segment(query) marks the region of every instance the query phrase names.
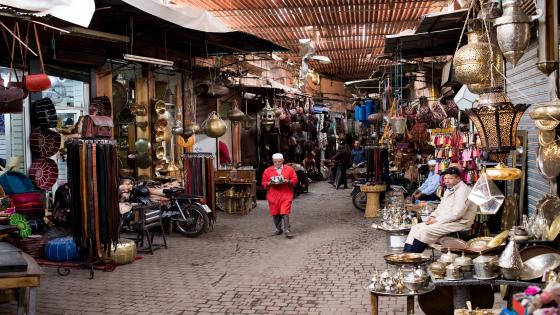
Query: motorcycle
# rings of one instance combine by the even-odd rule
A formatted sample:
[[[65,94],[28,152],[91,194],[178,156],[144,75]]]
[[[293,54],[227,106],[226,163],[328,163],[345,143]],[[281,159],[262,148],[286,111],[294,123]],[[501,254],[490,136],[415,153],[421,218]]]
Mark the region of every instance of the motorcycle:
[[[350,169],[350,175],[353,181],[352,184],[353,188],[351,192],[352,202],[355,208],[361,211],[365,211],[367,201],[367,197],[366,193],[362,192],[360,188],[361,185],[366,184],[366,163],[362,162]]]
[[[208,229],[210,222],[210,218],[213,218],[213,211],[206,204],[203,197],[183,194],[184,190],[180,187],[176,187],[168,189],[163,189],[163,193],[169,200],[166,206],[161,204],[152,202],[149,197],[150,193],[149,189],[146,183],[142,183],[135,186],[131,193],[130,202],[137,203],[154,208],[159,207],[162,213],[162,219],[171,221],[182,235],[189,237],[196,237],[200,235]],[[124,222],[132,220],[130,218],[125,218]]]

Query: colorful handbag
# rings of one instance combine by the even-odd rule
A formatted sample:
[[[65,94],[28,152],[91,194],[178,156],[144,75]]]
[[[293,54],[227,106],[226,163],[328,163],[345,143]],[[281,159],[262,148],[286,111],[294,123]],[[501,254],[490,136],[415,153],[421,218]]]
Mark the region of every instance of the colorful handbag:
[[[50,157],[54,155],[59,151],[61,144],[61,135],[49,129],[35,128],[31,134],[30,141],[31,151],[34,157],[41,158],[46,157]]]
[[[42,73],[40,74],[35,74],[25,75],[23,78],[23,84],[26,90],[32,92],[38,92],[46,90],[51,87],[51,82],[49,76],[45,73],[44,66],[41,49],[41,45],[39,39],[37,31],[36,24],[33,23],[35,37],[39,59],[39,61]]]
[[[25,97],[23,89],[16,87],[7,87],[9,88],[0,87],[0,114],[11,113],[19,113],[23,112],[23,100]]]
[[[429,106],[428,107],[427,99],[425,98],[420,98],[420,106],[417,112],[416,116],[416,120],[419,122],[425,123],[429,125],[433,124],[434,122],[434,118],[431,110]]]
[[[58,167],[55,161],[49,158],[42,158],[34,161],[31,166],[29,170],[29,177],[35,184],[38,188],[46,190],[50,189],[56,182],[58,178]]]
[[[111,138],[113,134],[113,121],[111,117],[107,116],[95,116],[87,115],[83,117],[82,132],[81,133],[83,138]]]
[[[438,102],[434,104],[432,111],[434,122],[439,125],[440,124],[447,118],[447,116],[444,110],[440,105],[440,104],[439,100]]]

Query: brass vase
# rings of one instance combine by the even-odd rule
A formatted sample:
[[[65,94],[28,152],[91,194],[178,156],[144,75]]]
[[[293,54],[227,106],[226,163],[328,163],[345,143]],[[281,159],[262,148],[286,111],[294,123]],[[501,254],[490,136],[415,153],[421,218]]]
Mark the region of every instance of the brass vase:
[[[221,119],[220,119],[216,113],[213,113],[208,120],[206,125],[205,132],[207,136],[214,138],[218,138],[225,134],[227,130],[227,126],[225,122]]]
[[[457,80],[461,83],[466,84],[470,91],[477,94],[481,93],[483,89],[490,87],[492,82],[491,78],[498,79],[500,74],[491,66],[493,65],[500,70],[503,66],[503,62],[497,47],[489,43],[486,34],[480,29],[476,29],[467,33],[469,43],[458,50],[454,57],[453,62]],[[493,60],[492,57],[491,49],[493,53]]]
[[[523,12],[519,0],[504,0],[502,4],[503,8],[503,15],[496,19],[495,23],[497,34],[497,40],[501,51],[505,58],[515,66],[529,44],[531,35],[530,28],[532,19]]]

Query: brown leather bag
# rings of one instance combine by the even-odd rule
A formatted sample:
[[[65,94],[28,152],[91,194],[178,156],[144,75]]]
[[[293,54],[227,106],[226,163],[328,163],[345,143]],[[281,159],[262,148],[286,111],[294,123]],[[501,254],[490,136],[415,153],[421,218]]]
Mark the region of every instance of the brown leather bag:
[[[9,113],[19,113],[23,112],[23,100],[25,97],[23,89],[17,87],[13,87],[7,88],[0,87],[0,114]]]
[[[111,138],[113,134],[113,122],[112,117],[108,116],[93,116],[87,115],[83,117],[82,134],[82,138]]]

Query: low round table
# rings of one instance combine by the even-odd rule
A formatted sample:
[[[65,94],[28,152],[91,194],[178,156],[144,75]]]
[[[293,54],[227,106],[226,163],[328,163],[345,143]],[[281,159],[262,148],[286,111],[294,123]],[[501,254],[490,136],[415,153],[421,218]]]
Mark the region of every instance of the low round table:
[[[394,251],[402,251],[407,236],[410,230],[410,227],[394,228],[389,228],[382,225],[372,224],[372,228],[384,231],[387,233],[387,246],[389,250]]]
[[[410,293],[391,293],[383,291],[370,291],[371,311],[371,315],[378,315],[378,305],[379,296],[390,296],[394,297],[405,296],[407,299],[407,303],[406,314],[414,314],[414,304],[415,296],[425,294],[431,292],[435,289],[435,285],[431,282],[427,287],[421,288],[418,292],[414,293],[408,292]]]
[[[380,193],[386,191],[386,185],[360,185],[360,191],[366,193],[367,197],[366,209],[365,212],[364,217],[369,218],[377,217],[379,215],[380,203]]]

